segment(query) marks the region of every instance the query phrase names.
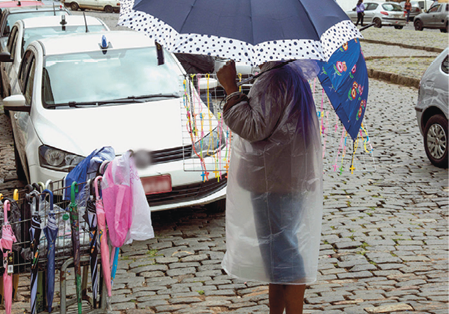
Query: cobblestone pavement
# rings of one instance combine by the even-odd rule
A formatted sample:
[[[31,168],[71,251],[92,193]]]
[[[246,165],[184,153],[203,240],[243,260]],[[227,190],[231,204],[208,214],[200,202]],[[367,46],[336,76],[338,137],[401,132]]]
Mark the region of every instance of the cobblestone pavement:
[[[414,109],[417,96],[416,89],[371,80],[369,102],[365,121],[374,147],[377,170],[370,174],[345,172],[340,176],[332,172],[324,173],[324,212],[319,264],[318,281],[307,288],[305,313],[355,313],[448,313],[448,227],[447,223],[449,203],[447,196],[449,191],[448,170],[432,166],[425,155],[421,135],[417,126]],[[243,282],[229,277],[221,269],[220,263],[225,251],[225,211],[197,207],[152,213],[156,238],[123,247],[116,279],[113,286],[112,309],[116,314],[165,313],[219,313],[223,312],[246,313],[268,313],[267,286],[256,282]],[[12,144],[7,118],[0,112],[0,179],[13,175],[14,169]],[[21,313],[28,308],[28,277],[22,275],[18,300],[13,306],[15,313]],[[10,180],[0,184],[0,192],[5,184],[14,185],[18,181]],[[69,293],[74,294],[74,285],[68,287]]]

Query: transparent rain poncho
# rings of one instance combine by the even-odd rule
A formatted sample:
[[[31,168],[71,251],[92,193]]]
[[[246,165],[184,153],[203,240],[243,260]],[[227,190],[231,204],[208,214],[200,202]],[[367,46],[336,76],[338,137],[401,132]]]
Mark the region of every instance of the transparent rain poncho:
[[[266,73],[256,80],[249,94],[249,100],[240,101],[224,111],[224,120],[234,133],[231,162],[228,178],[226,213],[227,250],[222,265],[229,275],[245,280],[252,280],[277,284],[308,284],[316,281],[320,240],[323,201],[322,174],[322,152],[319,127],[315,106],[309,84],[305,78],[299,64],[295,62]],[[278,63],[272,62],[263,66],[262,72],[272,67]]]

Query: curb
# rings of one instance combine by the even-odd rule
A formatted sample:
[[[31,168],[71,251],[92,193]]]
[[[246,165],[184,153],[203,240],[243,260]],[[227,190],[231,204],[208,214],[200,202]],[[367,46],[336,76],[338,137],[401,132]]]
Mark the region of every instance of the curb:
[[[409,45],[400,43],[394,43],[385,41],[366,39],[361,39],[361,41],[369,43],[381,44],[386,45],[401,46],[399,47],[411,49],[422,50],[441,53],[445,50],[441,48],[432,47],[418,46]]]
[[[410,87],[419,88],[420,80],[420,79],[413,78],[400,75],[396,74],[372,69],[368,69],[368,77],[370,78],[377,79],[391,83],[401,85],[406,87]]]

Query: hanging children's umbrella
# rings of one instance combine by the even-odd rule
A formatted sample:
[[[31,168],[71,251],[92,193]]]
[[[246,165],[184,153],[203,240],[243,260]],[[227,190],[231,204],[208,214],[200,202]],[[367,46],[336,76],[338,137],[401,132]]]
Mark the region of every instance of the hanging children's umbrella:
[[[90,256],[91,274],[93,301],[92,303],[94,308],[96,308],[96,302],[98,294],[98,258],[97,235],[97,215],[95,205],[95,201],[90,198],[87,202],[85,214],[84,218],[88,223],[89,227],[90,243]]]
[[[5,309],[7,314],[11,314],[12,299],[13,289],[12,282],[13,266],[12,245],[16,240],[10,224],[8,222],[7,215],[7,211],[11,208],[8,200],[4,201],[4,220],[2,228],[2,237],[0,241],[0,245],[2,250],[3,256],[3,260],[4,272],[3,276],[4,298]],[[10,262],[12,267],[8,267]]]
[[[38,284],[38,270],[39,250],[39,246],[41,231],[41,219],[39,213],[39,196],[38,192],[34,191],[29,194],[27,194],[26,198],[29,203],[32,213],[31,222],[31,226],[29,230],[30,238],[30,246],[32,254],[31,271],[31,286],[30,284],[31,294],[30,298],[31,304],[31,314],[36,314],[36,300]]]
[[[80,314],[82,313],[81,282],[81,276],[80,253],[79,226],[78,212],[77,208],[76,199],[76,193],[78,193],[78,187],[75,181],[71,185],[71,201],[69,205],[70,218],[71,226],[71,237],[72,241],[73,253],[75,272],[76,292],[76,296],[78,305],[78,313]]]
[[[45,194],[48,194],[50,199],[50,210],[48,215],[47,224],[43,231],[47,239],[47,297],[48,312],[51,313],[54,294],[55,280],[55,242],[57,237],[58,231],[58,227],[54,211],[53,210],[53,194],[50,190],[46,189],[43,191],[42,200],[46,199],[45,198]]]
[[[102,200],[100,197],[98,189],[98,181],[103,178],[99,175],[95,180],[96,202],[96,209],[98,222],[99,232],[99,237],[101,252],[101,258],[103,274],[104,279],[106,286],[107,291],[109,298],[112,295],[111,290],[111,271],[109,261],[109,249],[107,241],[107,234],[105,213]]]

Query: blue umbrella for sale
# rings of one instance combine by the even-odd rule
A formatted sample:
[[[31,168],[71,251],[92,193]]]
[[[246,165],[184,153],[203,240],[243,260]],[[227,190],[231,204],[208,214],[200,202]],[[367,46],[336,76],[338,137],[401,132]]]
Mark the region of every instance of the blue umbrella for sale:
[[[47,249],[47,298],[48,312],[51,313],[54,294],[55,280],[55,242],[57,237],[58,231],[58,227],[55,214],[53,210],[53,194],[50,190],[46,189],[42,193],[42,202],[45,198],[45,194],[49,195],[50,202],[49,215],[48,213],[47,226],[43,230],[44,233],[47,239],[48,246]]]
[[[36,314],[36,301],[38,286],[38,271],[39,251],[39,247],[41,231],[41,219],[39,213],[39,196],[38,192],[34,191],[27,195],[26,199],[30,204],[30,208],[33,208],[32,213],[31,222],[31,226],[29,230],[31,243],[30,246],[32,252],[31,271],[31,283],[30,287],[31,293],[30,297],[31,307],[31,314]]]

